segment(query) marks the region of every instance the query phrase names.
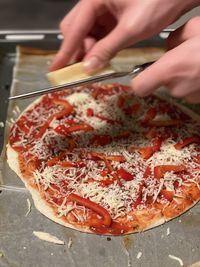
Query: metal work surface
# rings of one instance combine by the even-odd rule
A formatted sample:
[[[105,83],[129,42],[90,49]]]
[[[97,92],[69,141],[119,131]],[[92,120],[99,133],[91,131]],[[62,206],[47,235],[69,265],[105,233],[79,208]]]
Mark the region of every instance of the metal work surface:
[[[70,267],[147,267],[176,267],[181,266],[179,262],[169,257],[169,255],[173,255],[182,259],[185,267],[200,260],[200,205],[198,204],[188,212],[177,218],[163,225],[142,233],[134,234],[118,237],[109,237],[83,233],[64,227],[53,222],[37,211],[34,206],[29,192],[25,189],[23,184],[14,172],[10,170],[6,162],[5,151],[4,148],[1,159],[0,165],[4,186],[0,194],[0,267]],[[41,88],[48,85],[44,75],[47,71],[47,57],[37,70],[37,61],[31,67],[33,72],[31,77],[27,76],[20,85],[18,93],[22,93],[26,90],[29,91]],[[10,70],[15,58],[15,54],[10,51],[3,56],[4,63],[1,67],[1,76],[3,72],[5,84],[9,85],[12,78]],[[65,242],[65,245],[58,245],[43,241],[33,235],[33,231],[42,231],[47,232],[57,237]],[[12,111],[17,104],[22,111],[34,99],[27,99],[14,102],[10,102],[8,110],[8,118],[14,116]],[[3,94],[7,97],[8,86],[6,86],[0,100],[1,110],[6,108],[3,98]],[[28,208],[27,199],[30,199],[32,205],[30,213],[26,216]],[[15,73],[16,77],[22,77],[19,73]],[[126,82],[126,80],[118,80],[118,82]]]

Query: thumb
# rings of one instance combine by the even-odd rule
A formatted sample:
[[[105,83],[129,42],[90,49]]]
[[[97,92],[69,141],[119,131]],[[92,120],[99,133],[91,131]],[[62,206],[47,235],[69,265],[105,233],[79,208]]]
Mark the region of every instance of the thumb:
[[[123,48],[129,44],[129,38],[130,40],[129,34],[126,34],[122,28],[121,25],[117,25],[108,35],[95,43],[95,44],[87,54],[83,60],[84,66],[87,72],[92,72],[105,66],[109,61],[119,50]]]

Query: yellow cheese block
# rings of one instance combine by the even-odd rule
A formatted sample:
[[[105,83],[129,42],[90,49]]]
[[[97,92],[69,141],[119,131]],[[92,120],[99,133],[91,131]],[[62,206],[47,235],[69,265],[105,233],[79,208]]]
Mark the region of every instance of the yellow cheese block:
[[[47,75],[47,77],[49,81],[52,85],[61,85],[67,83],[84,79],[94,76],[115,72],[115,70],[110,66],[108,66],[96,72],[91,75],[85,72],[82,61],[78,63],[74,64],[58,70],[51,72],[50,71]]]

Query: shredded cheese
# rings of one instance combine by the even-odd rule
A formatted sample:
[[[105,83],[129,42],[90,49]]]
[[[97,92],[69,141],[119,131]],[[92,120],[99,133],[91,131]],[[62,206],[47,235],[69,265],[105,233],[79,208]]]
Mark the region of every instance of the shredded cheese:
[[[25,215],[27,218],[28,215],[31,211],[31,203],[29,199],[27,197],[27,201],[28,209]]]
[[[63,245],[65,244],[65,242],[50,234],[45,232],[35,231],[33,231],[33,234],[40,239],[48,242],[56,244]]]
[[[137,259],[140,259],[142,256],[142,252],[138,252],[137,257]]]
[[[172,255],[168,255],[169,257],[170,258],[179,262],[180,266],[183,266],[183,262],[182,259],[176,256]]]
[[[117,90],[112,93],[107,93],[101,98],[94,99],[91,92],[99,88],[96,84],[91,88],[77,89],[71,94],[66,93],[61,99],[69,102],[74,107],[74,113],[58,119],[52,119],[47,128],[38,139],[34,138],[34,134],[38,134],[45,125],[47,119],[64,109],[62,105],[46,105],[41,102],[37,103],[32,109],[24,112],[23,116],[28,122],[32,122],[31,126],[24,124],[25,129],[16,123],[12,126],[11,136],[17,140],[12,144],[13,148],[30,146],[28,150],[24,150],[23,154],[27,165],[32,164],[33,159],[38,159],[41,163],[33,172],[34,183],[43,191],[48,201],[54,205],[58,217],[67,217],[70,213],[80,222],[87,221],[88,209],[75,203],[68,203],[67,196],[72,192],[99,204],[107,210],[113,219],[125,216],[130,223],[134,218],[129,214],[133,209],[144,210],[146,201],[150,198],[155,202],[161,203],[165,206],[169,204],[168,200],[160,195],[163,188],[180,197],[181,193],[179,188],[189,182],[199,186],[199,164],[192,159],[198,155],[196,144],[191,144],[178,151],[174,145],[185,137],[190,136],[197,132],[199,126],[189,122],[180,129],[175,127],[174,132],[179,137],[175,138],[167,137],[162,141],[160,149],[151,155],[148,159],[144,160],[138,151],[129,151],[130,146],[145,148],[153,145],[153,141],[145,138],[145,134],[148,129],[140,126],[150,107],[154,107],[159,104],[159,100],[155,99],[148,102],[134,96],[128,92]],[[112,160],[110,163],[114,172],[120,168],[134,176],[130,182],[120,178],[121,186],[116,181],[104,187],[103,182],[112,178],[112,172],[106,177],[101,174],[107,167],[104,161],[87,158],[86,152],[94,152],[112,156],[117,155],[123,156],[125,160],[121,162]],[[158,165],[186,165],[188,170],[192,175],[183,174],[183,178],[179,173],[167,172],[159,180],[154,178],[154,168]],[[60,124],[70,128],[70,121],[77,123],[87,123],[95,129],[90,132],[74,131],[69,135],[64,135],[55,131]],[[52,166],[47,165],[47,160],[57,157],[61,153],[66,153],[62,160],[71,162],[82,161],[84,166],[77,167],[63,167],[56,163]],[[140,110],[127,115],[118,105],[119,96],[123,96],[125,100],[124,105],[125,109],[137,103],[141,106]],[[96,145],[91,143],[93,136],[111,136],[112,141],[105,145]],[[153,120],[165,120],[171,118],[169,113],[158,113]],[[129,137],[116,139],[122,132],[129,132]],[[150,174],[144,181],[144,173],[147,167],[150,167]],[[157,130],[161,136],[165,134],[165,129],[159,126]],[[73,150],[69,150],[71,140],[77,145]],[[141,193],[141,202],[135,208],[134,205]],[[89,117],[87,113],[89,107],[95,113]],[[48,195],[48,189],[53,192],[53,197]],[[52,101],[53,95],[50,95],[48,100]],[[17,106],[14,113],[20,112]],[[168,227],[167,236],[171,232]],[[178,183],[178,189],[174,185]],[[56,203],[55,198],[59,200]],[[83,156],[79,157],[82,152]]]

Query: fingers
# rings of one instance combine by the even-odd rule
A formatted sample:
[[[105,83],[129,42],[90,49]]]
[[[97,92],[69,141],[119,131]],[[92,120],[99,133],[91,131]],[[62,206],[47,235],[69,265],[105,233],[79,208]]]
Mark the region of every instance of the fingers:
[[[199,102],[200,94],[200,64],[199,66],[200,58],[199,46],[200,40],[200,36],[196,36],[184,42],[177,47],[167,52],[155,63],[145,70],[135,78],[132,82],[132,87],[135,94],[141,96],[145,96],[151,93],[155,90],[162,85],[167,86],[171,95],[176,97],[180,97],[184,98],[189,101],[195,103]]]
[[[200,16],[190,19],[186,24],[185,24],[170,34],[167,40],[167,49],[169,50],[174,48],[175,47],[176,47],[185,41],[193,37],[198,34],[200,34]]]
[[[106,65],[113,56],[121,49],[128,45],[130,41],[130,35],[127,34],[124,30],[120,23],[110,32],[110,33],[100,40],[93,45],[92,50],[91,48],[84,59],[84,65],[87,71],[90,72],[95,71],[93,70],[99,69]]]
[[[61,30],[64,36],[64,39],[60,49],[50,67],[50,70],[54,70],[65,66],[69,61],[73,55],[75,50],[76,51],[82,46],[84,37],[89,33],[95,21],[96,12],[99,7],[98,13],[102,7],[98,6],[98,1],[80,1],[76,7],[64,19],[61,23]]]
[[[190,94],[185,97],[185,99],[187,102],[195,104],[200,103],[200,91],[197,91],[197,92]]]
[[[131,84],[134,92],[137,95],[142,97],[146,96],[150,94],[156,89],[158,88],[162,85],[166,85],[168,83],[173,67],[173,57],[174,53],[170,51],[170,52],[165,53],[159,60],[152,65],[147,68],[147,69],[143,71],[137,76],[133,79]]]

